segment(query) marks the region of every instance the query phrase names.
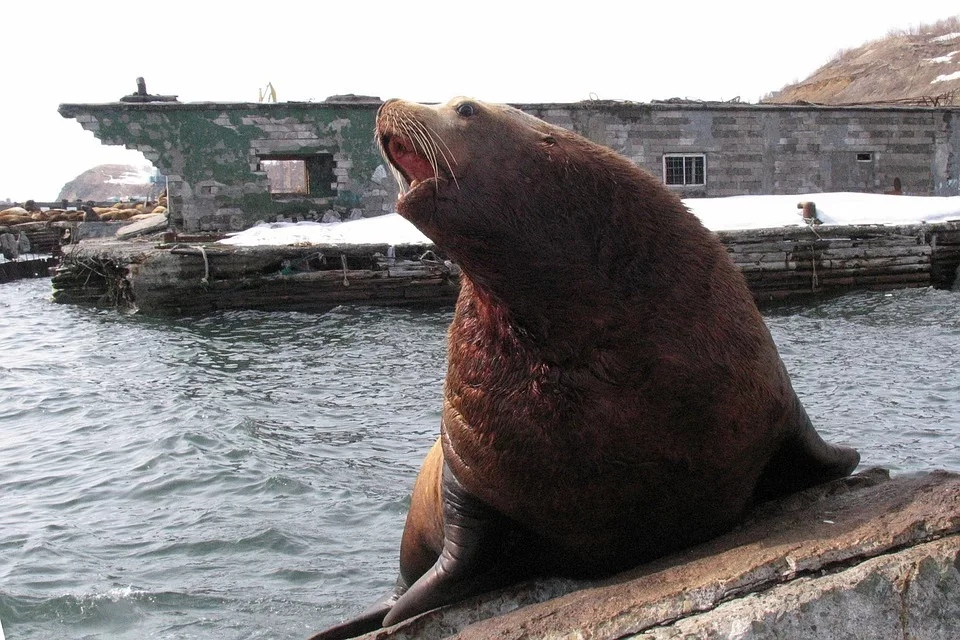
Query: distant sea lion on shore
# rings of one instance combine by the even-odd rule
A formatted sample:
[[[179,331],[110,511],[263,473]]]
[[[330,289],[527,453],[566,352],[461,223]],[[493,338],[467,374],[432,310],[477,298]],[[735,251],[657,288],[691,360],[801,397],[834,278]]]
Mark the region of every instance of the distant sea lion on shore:
[[[391,100],[379,110],[375,136],[405,189],[396,208],[462,267],[462,287],[450,329],[440,437],[428,455],[415,484],[400,551],[400,573],[395,590],[358,617],[316,635],[315,639],[346,638],[527,577],[541,575],[604,576],[710,538],[734,526],[753,504],[849,474],[860,461],[855,450],[828,445],[817,434],[794,391],[772,339],[742,277],[717,238],[658,180],[611,150],[510,107],[458,97],[438,107]]]

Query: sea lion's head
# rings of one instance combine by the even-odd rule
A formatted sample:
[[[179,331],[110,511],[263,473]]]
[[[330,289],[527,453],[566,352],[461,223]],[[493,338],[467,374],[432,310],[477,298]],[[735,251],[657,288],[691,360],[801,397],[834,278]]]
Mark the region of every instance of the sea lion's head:
[[[453,234],[483,234],[484,220],[490,216],[499,217],[505,203],[534,199],[532,192],[538,165],[548,166],[557,143],[555,127],[506,105],[490,104],[471,98],[457,97],[442,105],[428,105],[390,99],[381,108],[377,117],[376,140],[402,188],[396,210],[441,246]],[[482,217],[478,209],[486,209]]]
[[[625,291],[635,289],[639,262],[651,253],[650,243],[669,248],[664,229],[684,216],[690,219],[680,225],[695,223],[674,194],[624,156],[568,130],[543,121],[514,107],[459,97],[439,106],[388,100],[377,114],[376,141],[402,187],[396,211],[410,221],[458,264],[471,282],[510,302],[515,310],[536,300],[548,300],[536,308],[561,307],[564,301],[589,299],[594,291],[614,288]]]

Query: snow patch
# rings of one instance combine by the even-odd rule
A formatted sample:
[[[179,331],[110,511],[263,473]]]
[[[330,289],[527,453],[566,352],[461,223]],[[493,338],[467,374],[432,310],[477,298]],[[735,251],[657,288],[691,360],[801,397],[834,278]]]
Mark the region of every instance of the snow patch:
[[[797,204],[807,201],[814,202],[818,219],[827,225],[864,225],[869,224],[896,225],[940,222],[960,219],[960,196],[940,197],[910,196],[841,192],[837,193],[812,193],[796,195],[737,196],[722,198],[685,199],[684,203],[701,221],[705,226],[715,231],[797,226],[805,224]]]
[[[943,63],[950,63],[954,60],[951,59],[957,54],[960,53],[960,51],[954,51],[942,56],[928,59],[924,59],[925,62],[936,64]]]
[[[150,165],[144,166],[132,167],[133,171],[126,171],[118,176],[112,176],[104,181],[107,184],[126,184],[133,185],[148,184],[156,173],[154,167]]]
[[[718,198],[684,199],[684,203],[710,230],[742,230],[805,225],[798,204],[807,201],[814,201],[818,218],[826,225],[860,225],[869,224],[896,225],[941,222],[960,219],[960,196],[938,197],[891,195],[841,192],[837,193],[813,193],[794,195],[737,196]],[[396,213],[377,217],[338,223],[320,223],[310,222],[261,224],[219,242],[239,246],[273,246],[331,244],[359,244],[416,245],[432,242],[410,223]]]
[[[960,38],[960,32],[955,32],[953,33],[946,34],[932,38],[930,42],[945,42]]]
[[[318,244],[377,244],[400,245],[410,244],[418,245],[432,242],[410,223],[397,214],[393,213],[377,217],[337,223],[300,222],[296,223],[271,223],[258,225],[220,241],[221,243],[242,246]]]
[[[960,79],[960,71],[949,74],[943,74],[931,81],[931,85],[932,84],[939,82],[949,81],[953,80]]]

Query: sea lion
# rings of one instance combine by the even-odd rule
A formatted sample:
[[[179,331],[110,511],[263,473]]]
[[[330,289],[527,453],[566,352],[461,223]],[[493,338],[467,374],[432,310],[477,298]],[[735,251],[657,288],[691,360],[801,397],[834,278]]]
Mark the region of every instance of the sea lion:
[[[661,182],[612,150],[508,106],[459,97],[438,107],[390,100],[377,113],[376,140],[404,188],[396,208],[462,268],[461,290],[450,329],[440,437],[428,455],[415,484],[400,551],[400,574],[395,591],[358,617],[314,636],[318,639],[343,638],[400,621],[442,605],[534,575],[603,576],[710,538],[734,526],[754,503],[849,474],[860,461],[854,449],[828,445],[818,436],[795,392],[769,332],[740,273],[717,238]]]

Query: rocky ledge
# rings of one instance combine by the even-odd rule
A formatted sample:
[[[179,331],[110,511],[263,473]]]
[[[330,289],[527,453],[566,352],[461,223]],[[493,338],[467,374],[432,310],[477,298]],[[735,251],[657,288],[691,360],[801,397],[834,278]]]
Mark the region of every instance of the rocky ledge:
[[[532,582],[428,613],[400,625],[363,636],[369,639],[432,639],[456,637],[466,639],[715,639],[952,639],[960,638],[960,475],[941,471],[891,478],[886,470],[872,469],[758,508],[747,522],[725,536],[601,582],[550,580]]]

